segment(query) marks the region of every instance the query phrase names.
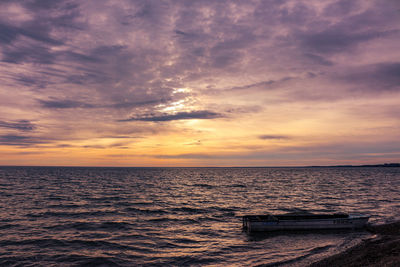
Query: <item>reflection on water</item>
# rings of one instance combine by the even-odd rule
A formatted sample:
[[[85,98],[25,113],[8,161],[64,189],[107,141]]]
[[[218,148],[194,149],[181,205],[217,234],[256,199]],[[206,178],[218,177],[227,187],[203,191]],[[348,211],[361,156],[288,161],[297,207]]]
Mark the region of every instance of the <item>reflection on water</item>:
[[[400,184],[400,168],[84,168],[0,167],[0,265],[27,264],[44,265],[67,265],[103,264],[111,266],[154,265],[224,265],[228,264],[251,265],[274,263],[301,265],[308,261],[344,248],[359,239],[368,235],[364,232],[333,232],[291,233],[248,235],[241,231],[241,215],[270,212],[277,213],[304,211],[328,213],[338,211],[370,214],[372,223],[391,221],[400,218],[400,196],[397,191]]]

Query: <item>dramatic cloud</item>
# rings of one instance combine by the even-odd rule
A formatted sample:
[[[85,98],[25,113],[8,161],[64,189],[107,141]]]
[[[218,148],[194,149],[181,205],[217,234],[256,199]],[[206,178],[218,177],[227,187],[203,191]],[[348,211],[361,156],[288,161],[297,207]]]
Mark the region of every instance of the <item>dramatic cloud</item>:
[[[23,146],[21,147],[29,146],[37,144],[41,144],[45,142],[40,140],[39,140],[36,138],[30,136],[18,135],[0,135],[0,145],[11,146]]]
[[[297,165],[296,161],[305,160],[300,154],[310,148],[339,146],[331,159],[327,150],[312,149],[307,158],[310,164],[336,162],[339,156],[353,155],[351,150],[365,145],[366,150],[377,151],[372,144],[377,141],[384,148],[376,159],[396,160],[397,151],[389,150],[387,145],[397,141],[400,129],[398,107],[400,96],[400,56],[398,45],[400,41],[399,6],[396,1],[297,0],[205,1],[181,1],[103,0],[99,1],[53,0],[6,1],[0,1],[0,151],[4,150],[15,158],[4,157],[0,164],[17,164],[21,157],[31,164],[40,164],[46,160],[39,155],[53,155],[54,164],[133,165],[243,165],[242,158],[250,165]],[[112,150],[108,154],[130,156],[122,157],[106,157],[101,150]],[[299,148],[298,154],[285,151],[286,147]],[[375,163],[373,156],[362,158],[368,163]],[[30,153],[33,148],[42,150],[42,154]],[[280,156],[272,156],[278,151]]]
[[[193,159],[213,159],[220,158],[222,157],[217,155],[201,154],[191,154],[187,153],[189,154],[170,155],[154,155],[155,158],[168,159],[182,159],[186,158]]]
[[[42,31],[37,28],[33,28],[32,26],[28,26],[24,28],[17,27],[10,25],[0,23],[0,29],[1,33],[0,38],[0,42],[4,44],[11,44],[19,38],[24,37],[40,42],[52,45],[61,45],[61,42],[50,37],[48,31]]]
[[[388,62],[377,64],[369,65],[359,68],[348,73],[343,75],[342,79],[349,83],[351,83],[358,87],[361,85],[367,90],[379,91],[388,90],[400,90],[400,61],[398,62]]]
[[[371,31],[356,33],[347,33],[342,30],[344,29],[329,29],[323,32],[313,33],[307,33],[300,37],[300,39],[305,50],[308,51],[308,50],[321,53],[333,53],[346,52],[350,49],[364,42],[381,37],[385,34],[380,32]]]
[[[133,102],[120,102],[109,104],[100,104],[96,105],[82,102],[81,101],[67,100],[40,100],[39,98],[38,102],[45,108],[54,109],[62,109],[85,108],[89,109],[94,108],[128,108],[144,106],[149,105],[160,104],[166,102],[163,100],[152,100]]]
[[[77,101],[69,100],[38,100],[41,105],[46,108],[64,109],[69,108],[93,108],[93,105],[88,104]]]
[[[283,83],[283,82],[288,81],[293,79],[293,77],[285,77],[278,80],[272,80],[264,81],[256,83],[246,85],[242,86],[238,86],[230,88],[230,90],[244,90],[253,88],[260,89],[265,89],[272,88],[278,86]]]
[[[31,131],[35,129],[36,127],[34,124],[27,120],[19,120],[21,121],[12,122],[0,121],[0,128],[11,129],[13,129],[21,131]]]
[[[265,140],[273,139],[271,140],[279,139],[277,140],[282,139],[289,139],[289,137],[284,135],[260,135],[259,138]]]
[[[304,56],[308,58],[318,64],[326,66],[330,66],[334,64],[333,62],[319,55],[310,53],[305,53]]]
[[[153,116],[149,116],[136,118],[132,118],[124,120],[119,120],[122,121],[150,121],[157,122],[168,121],[179,120],[200,119],[211,119],[224,117],[222,115],[217,113],[205,110],[201,110],[203,111],[180,112],[179,112],[175,114],[167,115]]]

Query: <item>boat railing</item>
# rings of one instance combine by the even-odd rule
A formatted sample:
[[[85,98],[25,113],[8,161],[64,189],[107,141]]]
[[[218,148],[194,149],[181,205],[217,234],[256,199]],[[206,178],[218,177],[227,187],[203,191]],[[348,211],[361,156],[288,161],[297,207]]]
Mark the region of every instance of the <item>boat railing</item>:
[[[339,213],[337,214],[297,214],[299,215],[293,214],[269,215],[247,215],[243,216],[243,222],[248,221],[270,221],[291,220],[300,220],[321,219],[340,219],[349,218],[349,214]]]

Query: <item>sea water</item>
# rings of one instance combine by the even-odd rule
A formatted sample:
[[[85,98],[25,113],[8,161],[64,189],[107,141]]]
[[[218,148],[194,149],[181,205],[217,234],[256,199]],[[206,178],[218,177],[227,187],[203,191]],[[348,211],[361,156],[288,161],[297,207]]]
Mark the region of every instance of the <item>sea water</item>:
[[[349,167],[315,168],[95,168],[73,167],[0,167],[0,266],[212,266],[303,265],[341,250],[370,235],[364,231],[331,231],[248,234],[242,231],[241,216],[247,214],[302,212],[331,213],[342,212],[371,215],[370,223],[381,223],[393,221],[400,219],[400,168]]]

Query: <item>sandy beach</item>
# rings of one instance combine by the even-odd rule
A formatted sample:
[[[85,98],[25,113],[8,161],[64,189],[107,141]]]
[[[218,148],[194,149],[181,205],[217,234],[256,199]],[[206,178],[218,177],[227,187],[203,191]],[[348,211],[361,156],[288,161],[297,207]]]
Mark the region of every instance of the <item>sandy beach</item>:
[[[388,224],[380,225],[369,225],[367,230],[376,235],[370,239],[365,240],[356,246],[352,247],[341,253],[329,257],[310,265],[310,267],[335,266],[396,266],[400,266],[400,221]]]

